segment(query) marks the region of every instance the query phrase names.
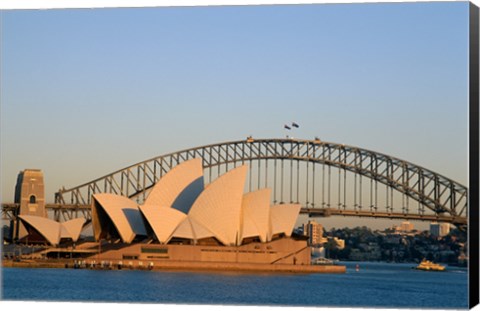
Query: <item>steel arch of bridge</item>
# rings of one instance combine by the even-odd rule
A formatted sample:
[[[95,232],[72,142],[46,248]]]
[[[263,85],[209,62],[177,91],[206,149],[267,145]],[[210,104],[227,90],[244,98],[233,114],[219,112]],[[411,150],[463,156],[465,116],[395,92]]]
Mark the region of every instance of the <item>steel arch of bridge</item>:
[[[245,163],[249,164],[248,190],[252,191],[263,187],[273,187],[273,199],[274,203],[287,201],[301,203],[307,211],[313,212],[317,210],[337,207],[336,214],[345,215],[360,215],[376,217],[384,210],[384,215],[401,215],[405,218],[417,219],[409,202],[413,200],[418,206],[417,215],[431,214],[423,220],[443,219],[456,225],[466,225],[468,214],[468,188],[450,179],[432,171],[409,162],[376,152],[356,147],[317,140],[281,139],[258,139],[248,138],[247,140],[219,143],[184,150],[159,156],[127,167],[92,181],[70,189],[60,189],[55,195],[55,203],[61,205],[89,205],[92,194],[106,192],[144,200],[148,192],[159,179],[178,163],[194,158],[201,158],[208,181],[236,166]],[[384,189],[383,207],[378,203],[379,187]],[[354,196],[352,207],[347,205],[347,183],[349,197]],[[331,200],[334,195],[339,199],[336,205],[331,204]],[[318,205],[314,197],[322,197],[322,202]],[[401,212],[394,210],[394,204],[401,206]],[[332,194],[333,183],[338,185],[336,192]],[[362,177],[366,177],[370,184],[362,181]],[[359,214],[360,211],[370,211],[370,213]],[[337,170],[332,175],[332,169]]]

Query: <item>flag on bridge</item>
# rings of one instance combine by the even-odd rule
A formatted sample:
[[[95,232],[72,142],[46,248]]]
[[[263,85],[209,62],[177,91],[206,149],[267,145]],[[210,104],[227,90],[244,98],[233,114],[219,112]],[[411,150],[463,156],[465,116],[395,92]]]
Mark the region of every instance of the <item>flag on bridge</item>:
[[[292,122],[292,126],[296,128],[299,128],[299,125],[294,122]]]

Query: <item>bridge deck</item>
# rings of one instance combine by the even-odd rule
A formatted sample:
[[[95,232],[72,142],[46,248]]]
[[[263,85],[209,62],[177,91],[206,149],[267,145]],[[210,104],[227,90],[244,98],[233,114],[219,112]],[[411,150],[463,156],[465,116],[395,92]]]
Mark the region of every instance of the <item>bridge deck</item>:
[[[403,219],[423,221],[438,222],[445,222],[452,223],[458,225],[467,225],[467,219],[463,217],[441,216],[433,214],[412,214],[404,213],[384,212],[361,210],[350,210],[332,209],[310,208],[302,208],[301,213],[306,214],[313,217],[317,216],[321,217],[336,216],[363,217],[379,218],[394,219]]]
[[[388,212],[364,210],[346,210],[330,208],[307,208],[303,207],[300,212],[302,214],[307,214],[311,217],[327,217],[334,216],[357,217],[365,217],[389,219],[400,219],[424,221],[437,222],[446,222],[458,225],[467,225],[467,217],[461,217],[443,216],[435,214],[417,214]],[[60,204],[46,204],[46,208],[55,212],[62,212],[71,213],[77,211],[81,211],[89,213],[91,208],[90,205],[82,205],[76,204],[72,205]],[[2,219],[12,219],[14,216],[13,212],[19,208],[19,204],[13,203],[2,203]]]

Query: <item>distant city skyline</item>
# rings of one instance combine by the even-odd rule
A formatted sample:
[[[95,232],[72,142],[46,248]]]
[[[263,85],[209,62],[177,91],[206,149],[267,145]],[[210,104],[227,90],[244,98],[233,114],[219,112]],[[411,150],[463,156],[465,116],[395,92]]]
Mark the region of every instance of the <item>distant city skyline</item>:
[[[261,138],[278,138],[287,135],[284,125],[295,121],[301,126],[290,133],[298,138],[313,139],[316,135],[323,140],[361,147],[390,155],[427,168],[468,186],[468,2],[442,2],[438,3],[332,4],[229,7],[208,7],[22,11],[2,11],[1,122],[1,202],[12,202],[17,174],[25,168],[38,168],[44,172],[47,202],[53,202],[53,193],[62,187],[73,187],[146,159],[187,148],[225,141],[244,139],[250,135]],[[331,218],[318,220],[326,227],[369,224],[382,226],[401,223],[357,218]]]

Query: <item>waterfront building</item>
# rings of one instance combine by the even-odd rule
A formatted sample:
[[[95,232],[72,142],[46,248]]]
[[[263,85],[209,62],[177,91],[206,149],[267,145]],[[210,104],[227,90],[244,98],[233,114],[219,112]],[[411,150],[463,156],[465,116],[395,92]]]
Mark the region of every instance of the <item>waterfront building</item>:
[[[446,223],[437,223],[435,222],[430,224],[430,234],[435,237],[442,237],[448,235],[450,231],[450,224]]]
[[[345,240],[337,238],[338,237],[329,237],[327,242],[329,247],[329,248],[334,249],[332,248],[340,249],[340,250],[345,248]]]
[[[404,221],[399,225],[395,225],[390,228],[385,229],[385,233],[387,234],[406,235],[410,235],[413,233],[414,229],[414,225],[408,221]]]
[[[317,245],[325,243],[327,241],[323,237],[324,230],[322,225],[313,220],[309,220],[307,224],[303,224],[303,234],[309,237],[309,244],[312,245]]]
[[[413,224],[408,221],[405,221],[401,223],[400,230],[403,232],[410,232],[414,230],[414,228]]]
[[[95,241],[106,240],[121,247],[106,247],[100,257],[114,259],[141,259],[209,262],[214,261],[229,262],[310,264],[310,256],[306,239],[293,233],[293,229],[300,210],[300,204],[283,204],[270,206],[271,189],[263,189],[243,194],[247,173],[247,166],[241,166],[227,172],[208,185],[204,185],[202,164],[201,159],[192,159],[176,166],[156,183],[142,205],[128,198],[118,195],[106,193],[93,194],[92,221]]]

